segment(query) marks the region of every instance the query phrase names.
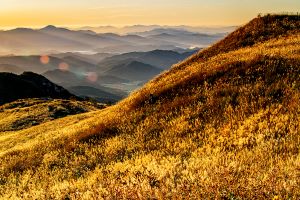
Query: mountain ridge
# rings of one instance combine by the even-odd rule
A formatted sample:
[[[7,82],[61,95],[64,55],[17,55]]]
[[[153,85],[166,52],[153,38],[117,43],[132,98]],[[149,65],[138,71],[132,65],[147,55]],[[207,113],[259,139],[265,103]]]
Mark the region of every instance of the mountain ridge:
[[[192,46],[196,46],[200,47],[205,46],[223,37],[226,33],[217,35],[209,33],[210,34],[200,34],[182,30],[168,29],[160,30],[165,32],[172,31],[176,33],[170,37],[164,34],[164,37],[154,37],[142,36],[130,34],[126,35],[122,35],[110,33],[96,33],[92,31],[77,30],[73,30],[66,28],[57,27],[50,25],[40,29],[20,28],[4,31],[0,31],[0,43],[1,47],[0,50],[9,54],[25,55],[40,54],[50,54],[67,52],[84,51],[103,53],[123,53],[133,51],[148,51],[156,49],[165,49],[169,50],[177,47],[188,48]]]
[[[72,98],[76,99],[77,97],[68,92],[66,89],[51,82],[43,76],[30,72],[25,72],[20,75],[16,75],[11,73],[6,73],[2,72],[4,73],[0,73],[0,95],[1,97],[0,104],[8,103],[19,99],[28,98],[57,98],[68,99]]]
[[[140,80],[138,81],[143,81],[148,80],[154,76],[160,73],[162,70],[154,66],[147,64],[135,60],[127,59],[129,60],[124,60],[124,62],[118,65],[115,65],[103,72],[103,74],[117,77],[133,81]]]
[[[300,26],[299,16],[281,15],[273,15],[269,14],[262,17],[260,16],[255,18],[245,25],[240,27],[222,40],[211,46],[211,47],[199,52],[198,54],[190,58],[190,62],[197,61],[195,60],[207,59],[213,56],[221,53],[225,53],[240,48],[250,46],[256,43],[263,42],[276,37],[283,35],[287,32],[293,31],[298,31]],[[284,24],[285,20],[289,22],[289,23]],[[184,67],[184,65],[180,65],[177,67]],[[188,64],[189,62],[185,62]]]

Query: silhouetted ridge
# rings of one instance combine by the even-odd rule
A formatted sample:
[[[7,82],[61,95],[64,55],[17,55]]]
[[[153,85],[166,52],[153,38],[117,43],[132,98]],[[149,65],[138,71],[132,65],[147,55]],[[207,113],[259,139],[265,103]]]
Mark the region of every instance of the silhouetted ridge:
[[[50,30],[57,29],[57,27],[53,25],[49,25],[41,29],[44,30]]]
[[[53,83],[44,77],[40,75],[36,74],[32,72],[25,72],[21,75],[17,75],[10,73],[0,73],[0,104],[2,104],[14,101],[18,99],[31,98],[36,98],[47,97],[61,99],[68,99],[76,96],[71,94],[64,88]]]

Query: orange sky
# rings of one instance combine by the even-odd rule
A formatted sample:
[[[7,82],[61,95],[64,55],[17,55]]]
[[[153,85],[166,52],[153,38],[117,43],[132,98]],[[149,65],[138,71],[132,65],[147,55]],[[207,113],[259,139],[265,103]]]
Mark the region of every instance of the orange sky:
[[[259,13],[288,11],[295,12],[300,10],[300,0],[294,0],[221,0],[150,0],[91,0],[53,0],[49,1],[43,0],[0,0],[0,28],[15,27],[41,27],[50,24],[62,26],[109,25],[120,26],[138,24],[184,25],[237,25],[245,23]]]

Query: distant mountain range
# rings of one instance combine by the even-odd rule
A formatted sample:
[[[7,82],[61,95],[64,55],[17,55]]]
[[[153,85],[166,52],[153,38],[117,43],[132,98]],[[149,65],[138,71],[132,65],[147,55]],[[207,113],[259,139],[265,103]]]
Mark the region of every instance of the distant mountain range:
[[[132,52],[105,58],[99,63],[97,64],[102,68],[100,69],[107,68],[113,65],[117,65],[121,63],[123,63],[129,60],[133,60],[147,64],[151,65],[164,70],[169,69],[171,65],[183,60],[197,52],[199,50],[193,50],[185,51],[181,53],[176,52],[178,51],[164,50],[153,50],[155,51],[143,52]]]
[[[88,96],[103,101],[115,102],[125,97],[132,91],[140,87],[146,82],[162,72],[169,69],[174,64],[184,60],[201,49],[217,41],[225,36],[234,27],[217,27],[213,28],[180,26],[175,27],[167,26],[144,26],[142,25],[130,26],[120,29],[112,27],[100,27],[96,28],[90,27],[86,27],[79,30],[73,30],[50,25],[40,29],[18,28],[12,30],[0,31],[0,72],[12,72],[16,74],[20,74],[26,71],[31,71],[43,75],[51,81],[71,91],[78,96]]]
[[[170,50],[174,49],[178,47],[182,48],[197,47],[204,47],[224,37],[231,28],[217,29],[213,32],[207,31],[203,33],[195,32],[191,31],[191,27],[188,29],[172,27],[160,27],[152,26],[145,28],[138,28],[138,25],[134,28],[128,28],[134,32],[134,33],[123,35],[112,33],[97,33],[91,30],[72,30],[65,28],[61,28],[50,25],[40,29],[19,28],[5,31],[0,31],[0,55],[14,54],[17,55],[44,54],[51,54],[69,52],[84,52],[88,54],[105,53],[124,53],[132,51],[149,51],[157,49]]]
[[[81,86],[96,88],[114,95],[118,95],[119,99],[126,95],[126,93],[132,90],[122,90],[109,88],[112,84],[118,88],[118,85],[126,84],[132,82],[145,82],[158,74],[162,71],[170,68],[174,64],[185,59],[199,50],[190,50],[176,49],[182,53],[176,51],[166,50],[157,50],[146,52],[132,52],[118,55],[108,54],[100,54],[99,58],[100,62],[96,63],[96,60],[98,53],[94,55],[87,55],[79,53],[73,53],[69,52],[60,54],[54,54],[47,57],[47,62],[42,62],[42,56],[8,56],[0,57],[0,71],[7,72],[12,72],[19,74],[25,71],[30,71],[44,75],[46,77],[55,83],[61,85],[66,88]],[[90,72],[96,76],[96,80],[90,81],[88,78]],[[141,86],[138,83],[133,89]]]
[[[227,32],[227,33],[231,32],[237,28],[237,26],[216,26],[212,27],[204,26],[199,26],[199,27],[180,25],[182,26],[174,26],[148,25],[134,25],[130,26],[119,27],[109,26],[100,26],[96,27],[90,26],[81,27],[74,30],[90,30],[99,33],[112,33],[125,34],[129,34],[139,32],[143,32],[150,31],[154,29],[169,29],[186,30],[191,32],[202,33],[223,33]]]

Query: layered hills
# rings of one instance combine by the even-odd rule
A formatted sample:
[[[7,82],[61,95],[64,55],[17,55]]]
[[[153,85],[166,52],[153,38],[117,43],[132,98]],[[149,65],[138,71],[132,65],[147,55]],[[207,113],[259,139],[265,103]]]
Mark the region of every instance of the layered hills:
[[[163,70],[169,69],[172,65],[184,60],[185,59],[197,52],[197,50],[192,50],[179,53],[173,50],[174,51],[168,50],[152,50],[154,51],[144,52],[135,52],[125,53],[120,55],[116,55],[109,57],[105,58],[100,62],[98,64],[100,67],[100,69],[107,68],[114,65],[118,65],[128,60],[132,60],[150,65],[154,66]]]
[[[283,198],[298,199],[300,195],[299,167],[300,115],[300,33],[299,16],[279,15],[268,15],[256,18],[211,47],[201,51],[187,60],[175,65],[117,104],[106,109],[59,119],[32,127],[16,131],[0,132],[0,193],[3,198],[19,198],[36,199],[40,198],[77,199],[164,199],[168,198],[191,199],[276,199]]]
[[[171,50],[177,47],[188,48],[192,46],[203,47],[223,37],[228,33],[224,32],[216,34],[212,33],[206,34],[194,33],[194,32],[178,30],[175,28],[171,28],[159,31],[159,33],[171,32],[173,34],[163,35],[147,35],[143,36],[135,34],[120,35],[112,33],[98,33],[88,30],[72,30],[65,28],[57,27],[50,25],[40,29],[19,28],[5,31],[0,31],[0,54],[5,52],[9,54],[22,55],[62,53],[67,52],[85,52],[89,54],[92,53],[124,53],[132,51],[149,51],[159,49]]]
[[[195,50],[188,50],[178,49],[173,51],[165,50],[157,50],[146,52],[132,52],[118,55],[106,54],[94,54],[90,55],[72,52],[40,56],[35,55],[29,56],[4,56],[0,57],[0,71],[5,72],[11,72],[19,74],[25,71],[31,71],[42,75],[57,84],[62,86],[67,89],[71,89],[80,96],[86,96],[98,99],[107,99],[112,102],[118,101],[126,96],[132,91],[140,87],[144,83],[156,76],[162,71],[168,69],[174,64],[185,59],[197,51]],[[107,95],[103,96],[96,96],[102,93]],[[91,89],[87,92],[87,87]],[[85,86],[85,90],[81,89]],[[85,91],[83,94],[79,92]],[[80,91],[76,89],[81,88]]]
[[[111,67],[105,71],[104,70],[103,74],[108,75],[110,75],[114,77],[122,78],[126,80],[133,81],[146,81],[154,77],[154,76],[159,74],[162,70],[158,68],[151,65],[140,62],[133,60],[125,60],[125,61]]]

